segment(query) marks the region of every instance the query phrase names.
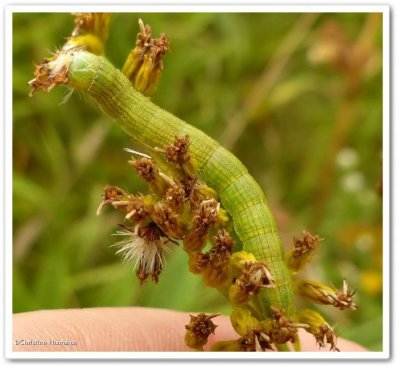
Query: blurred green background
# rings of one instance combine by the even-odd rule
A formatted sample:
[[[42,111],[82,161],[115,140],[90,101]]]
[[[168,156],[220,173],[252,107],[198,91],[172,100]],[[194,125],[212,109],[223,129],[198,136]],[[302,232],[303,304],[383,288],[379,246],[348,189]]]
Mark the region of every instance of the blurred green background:
[[[341,312],[331,308],[319,308],[330,322],[337,325],[339,335],[357,341],[371,350],[382,350],[382,57],[382,27],[380,14],[228,14],[116,14],[112,19],[106,55],[120,68],[136,39],[138,17],[152,26],[154,36],[164,31],[171,39],[171,51],[165,58],[165,70],[153,101],[216,138],[240,158],[264,189],[286,247],[291,247],[292,238],[306,229],[323,237],[318,254],[302,275],[340,286],[343,278],[347,279],[351,288],[357,288],[356,300],[360,307],[356,312]],[[121,148],[134,146],[126,135],[83,96],[75,94],[64,104],[67,89],[57,88],[50,94],[40,93],[29,99],[27,82],[33,78],[33,66],[61,46],[73,27],[73,18],[68,14],[33,14],[15,13],[13,21],[13,312],[43,309],[103,306],[150,306],[182,310],[229,313],[229,306],[215,290],[204,287],[201,278],[188,273],[186,253],[178,246],[171,254],[158,284],[147,282],[140,287],[131,266],[123,265],[110,246],[116,240],[112,235],[123,215],[109,209],[97,218],[96,211],[104,185],[113,184],[134,192],[146,191],[146,187],[126,163],[129,157]],[[308,306],[300,300],[299,306]]]

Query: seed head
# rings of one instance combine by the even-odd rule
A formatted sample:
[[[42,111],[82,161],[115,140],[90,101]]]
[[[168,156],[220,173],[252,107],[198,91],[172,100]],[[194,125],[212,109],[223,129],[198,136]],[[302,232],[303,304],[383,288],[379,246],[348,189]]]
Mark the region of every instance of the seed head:
[[[158,278],[163,268],[163,264],[165,263],[165,256],[169,249],[169,240],[159,228],[153,223],[148,224],[150,225],[144,226],[137,225],[134,229],[132,229],[125,227],[123,231],[119,231],[114,235],[126,237],[125,239],[114,244],[118,249],[117,253],[122,255],[124,262],[132,263],[136,269],[136,273],[141,283],[145,281],[149,275],[156,282],[158,282]]]

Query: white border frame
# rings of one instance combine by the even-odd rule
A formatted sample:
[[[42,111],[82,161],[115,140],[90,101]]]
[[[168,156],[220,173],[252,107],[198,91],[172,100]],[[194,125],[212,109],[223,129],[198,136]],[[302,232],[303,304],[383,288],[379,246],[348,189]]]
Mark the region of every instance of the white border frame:
[[[245,5],[237,3],[222,5],[209,0],[187,4],[173,4],[168,5],[164,2],[154,1],[150,4],[135,3],[128,5],[107,4],[97,5],[76,5],[76,1],[72,0],[73,5],[67,4],[28,5],[19,3],[5,6],[3,15],[5,20],[4,37],[5,42],[4,59],[4,72],[5,80],[4,95],[5,133],[4,138],[5,180],[5,211],[4,215],[5,225],[5,317],[5,353],[7,358],[20,359],[178,359],[228,359],[232,360],[245,359],[288,359],[292,360],[307,359],[386,359],[390,358],[389,325],[390,309],[390,86],[389,82],[390,70],[390,56],[389,52],[390,42],[390,6],[374,5],[264,5],[258,0],[253,0],[251,4]],[[14,13],[27,12],[78,12],[76,11],[115,12],[168,12],[172,13],[185,12],[248,12],[284,12],[288,13],[307,12],[338,12],[342,13],[353,12],[367,13],[372,12],[378,12],[383,14],[383,186],[383,261],[383,352],[272,352],[259,353],[219,352],[16,352],[12,351],[12,191],[12,39],[12,17]]]

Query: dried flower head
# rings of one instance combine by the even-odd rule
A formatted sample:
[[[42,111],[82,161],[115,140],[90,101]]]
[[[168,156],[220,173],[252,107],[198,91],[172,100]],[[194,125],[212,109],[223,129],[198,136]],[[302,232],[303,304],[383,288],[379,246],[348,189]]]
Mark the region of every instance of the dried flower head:
[[[149,275],[156,283],[163,268],[165,261],[165,256],[169,249],[169,240],[158,226],[153,223],[151,223],[146,226],[137,225],[134,229],[132,229],[125,227],[114,235],[126,237],[124,240],[118,242],[113,245],[118,248],[117,254],[121,254],[123,258],[124,262],[132,263],[136,269],[137,276],[142,284],[147,278]]]
[[[29,81],[28,84],[31,88],[29,96],[33,96],[36,91],[42,91],[49,92],[56,86],[62,84],[67,84],[69,80],[68,77],[68,70],[74,50],[78,50],[82,47],[75,47],[66,51],[62,50],[57,51],[51,58],[45,60],[40,64],[35,66],[35,70],[34,72],[35,78]]]
[[[293,321],[286,316],[283,309],[279,309],[275,307],[271,306],[271,310],[273,314],[274,318],[268,321],[268,326],[269,324],[268,335],[274,344],[283,344],[289,342],[295,343],[297,336],[297,325],[293,323]]]
[[[193,215],[193,228],[196,233],[201,234],[208,232],[211,227],[217,222],[218,218],[218,214],[220,210],[220,203],[213,199],[208,199],[210,200],[205,200],[201,202],[199,207],[197,211]]]
[[[166,155],[168,161],[173,163],[180,167],[189,162],[190,158],[189,148],[190,144],[190,140],[189,135],[184,135],[186,136],[180,137],[176,136],[174,143],[165,147],[165,151]]]
[[[214,333],[216,326],[212,321],[213,318],[220,315],[220,314],[207,315],[203,313],[201,313],[196,316],[190,315],[190,323],[187,325],[185,325],[186,330],[185,339],[186,344],[191,348],[196,349],[201,349],[207,342],[209,335]]]
[[[245,335],[238,339],[238,342],[240,347],[240,351],[251,352],[263,352],[268,349],[272,349],[271,340],[269,336],[261,330],[255,329],[250,331]]]
[[[178,215],[172,208],[165,205],[166,204],[159,203],[154,206],[154,210],[152,214],[152,219],[165,233],[169,237],[173,238],[182,239],[185,233],[185,229],[184,225],[180,221]]]
[[[213,240],[216,249],[222,250],[219,252],[223,252],[227,251],[231,254],[234,244],[234,240],[226,230],[227,229],[221,228],[214,237]]]
[[[184,239],[184,245],[185,251],[190,252],[196,251],[202,249],[206,245],[209,231],[213,225],[217,222],[220,209],[220,203],[213,199],[211,199],[202,201],[197,209],[192,213],[193,225],[191,229]]]
[[[126,192],[120,188],[119,187],[107,185],[104,189],[103,191],[102,200],[97,210],[97,215],[100,215],[106,205],[111,204],[116,201],[120,201],[128,196]]]
[[[351,292],[348,288],[347,282],[344,279],[343,284],[343,289],[339,290],[325,285],[319,282],[307,280],[305,280],[297,283],[298,290],[300,294],[318,304],[331,305],[338,308],[341,310],[347,309],[354,310],[358,307],[353,301],[353,297],[356,291]]]
[[[122,72],[132,81],[135,88],[139,91],[148,96],[152,94],[155,90],[163,69],[163,58],[169,48],[169,40],[165,34],[161,34],[159,38],[152,38],[152,31],[150,25],[144,25],[143,21],[139,18],[139,26],[140,30],[136,39],[136,46],[129,54],[123,67]]]
[[[299,321],[306,324],[306,327],[304,327],[309,333],[313,334],[316,340],[317,344],[321,347],[326,347],[329,343],[331,351],[340,351],[337,347],[337,339],[335,333],[333,329],[325,320],[320,314],[313,310],[305,309],[307,310],[302,310],[298,313],[298,317]]]
[[[320,236],[316,235],[312,235],[311,233],[307,231],[303,231],[302,237],[294,237],[293,242],[294,243],[293,250],[293,256],[295,257],[299,257],[305,254],[309,254],[313,252],[316,248],[319,242],[323,240]]]
[[[309,263],[316,249],[318,244],[322,239],[317,235],[313,235],[307,231],[303,231],[302,237],[294,237],[293,248],[289,251],[287,259],[288,265],[290,269],[296,272],[300,270],[308,263]]]
[[[336,290],[336,299],[334,302],[333,306],[337,307],[341,310],[348,309],[352,310],[356,310],[358,306],[354,303],[353,298],[357,290],[351,291],[349,290],[347,281],[343,279],[343,285],[342,290]]]
[[[246,261],[244,265],[243,271],[241,276],[235,280],[234,284],[230,287],[229,296],[230,301],[234,304],[242,304],[246,302],[259,292],[263,288],[275,288],[274,280],[265,262],[258,262]]]
[[[232,249],[225,243],[219,243],[214,245],[206,255],[208,256],[208,262],[205,266],[203,270],[203,276],[204,280],[207,285],[215,287],[223,285],[224,283],[228,281],[230,268],[230,262]],[[230,238],[229,234],[225,230],[226,234],[226,239]]]
[[[129,161],[129,164],[133,166],[135,169],[138,175],[146,181],[149,182],[155,181],[156,177],[158,174],[158,168],[157,168],[153,159],[145,157],[140,157],[142,158],[135,159],[135,158]]]
[[[72,13],[75,17],[75,27],[72,33],[72,37],[76,37],[87,33],[96,35],[100,39],[104,42],[108,36],[108,27],[112,14],[108,13]]]
[[[204,271],[206,267],[210,262],[209,255],[203,253],[199,251],[196,251],[189,254],[189,269],[192,273],[196,274],[200,274]]]
[[[180,184],[175,184],[170,187],[167,190],[165,194],[163,199],[165,204],[176,212],[181,213],[183,209],[185,200],[185,192],[184,190]]]

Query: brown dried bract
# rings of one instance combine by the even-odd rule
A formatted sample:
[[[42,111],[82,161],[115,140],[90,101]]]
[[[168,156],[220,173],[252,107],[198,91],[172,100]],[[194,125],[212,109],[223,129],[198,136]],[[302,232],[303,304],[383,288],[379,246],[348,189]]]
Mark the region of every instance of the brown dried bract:
[[[168,161],[172,162],[181,167],[189,162],[190,158],[189,148],[190,144],[190,139],[189,135],[184,135],[186,136],[180,137],[176,136],[173,144],[166,146],[165,151]]]
[[[156,177],[157,176],[159,171],[153,159],[144,157],[141,158],[132,160],[129,161],[129,164],[133,166],[135,169],[138,175],[146,181],[149,182],[155,181]]]

